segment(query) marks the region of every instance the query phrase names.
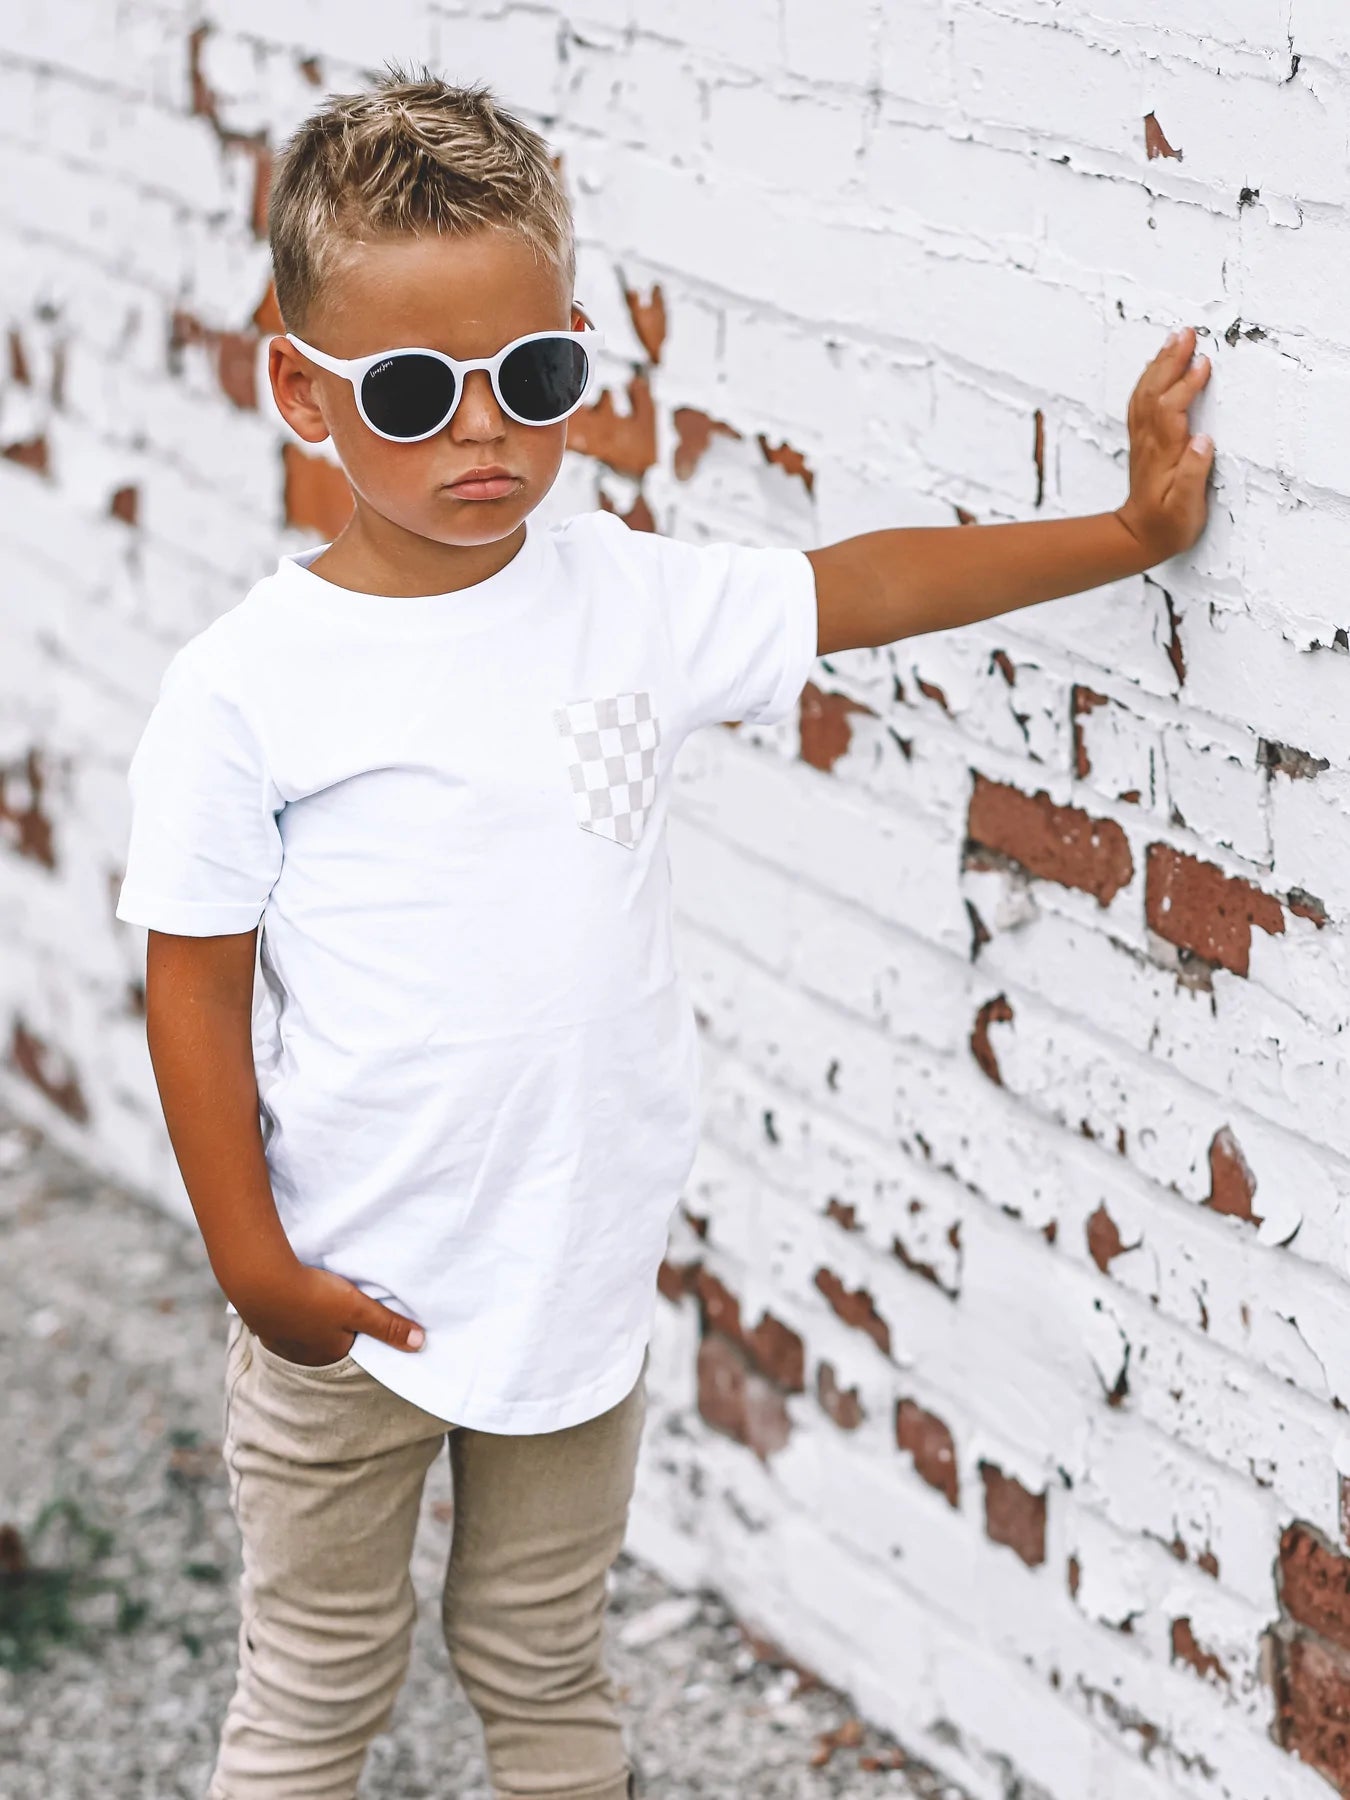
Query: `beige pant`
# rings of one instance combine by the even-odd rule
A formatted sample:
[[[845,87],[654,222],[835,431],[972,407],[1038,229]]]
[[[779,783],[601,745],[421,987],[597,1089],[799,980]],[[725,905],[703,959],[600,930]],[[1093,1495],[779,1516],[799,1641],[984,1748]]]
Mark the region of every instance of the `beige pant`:
[[[448,1437],[454,1488],[453,1536],[443,1592],[442,1623],[452,1663],[483,1725],[488,1766],[499,1800],[620,1800],[630,1794],[629,1766],[601,1648],[607,1574],[623,1542],[645,1407],[646,1362],[631,1395],[604,1414],[577,1426],[538,1435],[497,1435],[453,1426],[392,1393],[349,1358],[317,1368],[300,1368],[263,1347],[242,1320],[230,1316],[223,1444],[233,1508],[243,1543],[238,1679],[225,1719],[209,1800],[353,1800],[370,1739],[386,1727],[406,1672],[415,1608],[409,1565],[425,1475]]]

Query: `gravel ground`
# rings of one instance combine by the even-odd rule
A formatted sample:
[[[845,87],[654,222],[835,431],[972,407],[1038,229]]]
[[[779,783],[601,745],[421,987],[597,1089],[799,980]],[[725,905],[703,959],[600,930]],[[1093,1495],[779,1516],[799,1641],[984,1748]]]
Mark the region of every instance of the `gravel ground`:
[[[0,1383],[4,1453],[0,1460],[0,1793],[10,1800],[198,1800],[208,1781],[217,1730],[233,1684],[238,1546],[219,1450],[225,1310],[195,1233],[70,1160],[31,1128],[0,1112]],[[817,1800],[839,1795],[961,1800],[953,1790],[853,1718],[847,1702],[750,1640],[713,1594],[681,1594],[626,1555],[614,1571],[609,1644],[644,1800],[750,1796],[755,1800]],[[441,1457],[427,1484],[413,1567],[421,1603],[411,1669],[389,1730],[371,1746],[361,1800],[490,1800],[476,1723],[449,1667],[435,1607],[451,1528],[448,1458]]]

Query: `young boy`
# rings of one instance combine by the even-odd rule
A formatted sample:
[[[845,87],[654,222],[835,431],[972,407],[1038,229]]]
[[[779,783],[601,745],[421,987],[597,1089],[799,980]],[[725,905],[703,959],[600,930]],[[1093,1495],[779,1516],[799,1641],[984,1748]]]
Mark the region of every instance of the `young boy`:
[[[665,825],[672,759],[697,726],[788,715],[818,655],[964,623],[1127,576],[1189,547],[1203,527],[1212,445],[1188,434],[1188,405],[1209,375],[1190,329],[1171,335],[1131,395],[1129,499],[1114,513],[980,528],[882,530],[814,551],[675,542],[596,511],[547,528],[530,518],[558,475],[570,416],[588,392],[593,338],[573,297],[572,221],[545,143],[489,95],[395,72],[368,93],[328,101],[279,158],[270,213],[277,296],[288,331],[269,346],[275,401],[301,440],[332,439],[356,497],[352,520],[331,544],[291,557],[173,656],[130,767],[134,822],[117,916],[147,927],[148,1038],[168,1131],[229,1315],[223,1450],[244,1553],[238,1683],[225,1720],[210,1800],[348,1800],[405,1673],[414,1608],[408,1563],[425,1472],[448,1440],[456,1503],[442,1619],[453,1663],[482,1721],[494,1791],[505,1800],[619,1800],[634,1789],[600,1644],[607,1575],[623,1539],[644,1406],[646,1350],[667,1226],[695,1151],[698,1050],[692,1010],[673,963]]]

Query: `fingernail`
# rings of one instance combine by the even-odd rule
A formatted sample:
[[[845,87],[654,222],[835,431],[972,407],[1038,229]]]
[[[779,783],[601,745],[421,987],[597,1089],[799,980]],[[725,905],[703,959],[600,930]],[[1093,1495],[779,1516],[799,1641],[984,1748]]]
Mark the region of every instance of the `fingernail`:
[[[1165,341],[1165,347],[1170,346],[1178,340],[1179,334],[1174,328],[1168,335]]]
[[[407,1342],[411,1348],[420,1348],[424,1340],[424,1331],[419,1327],[414,1327],[409,1331]]]
[[[1212,447],[1212,440],[1208,434],[1197,434],[1191,438],[1190,445],[1191,449],[1201,454],[1207,453]]]

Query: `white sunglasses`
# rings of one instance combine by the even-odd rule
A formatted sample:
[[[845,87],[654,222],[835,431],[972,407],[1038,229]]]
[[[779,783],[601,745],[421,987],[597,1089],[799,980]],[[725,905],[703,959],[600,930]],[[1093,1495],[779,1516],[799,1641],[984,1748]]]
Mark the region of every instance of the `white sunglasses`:
[[[507,344],[492,357],[462,361],[430,348],[399,348],[352,360],[331,357],[287,332],[288,342],[319,366],[351,382],[361,418],[371,431],[389,441],[412,444],[441,432],[455,412],[469,371],[486,370],[499,405],[510,418],[527,425],[558,424],[583,403],[595,372],[595,351],[603,334],[591,326],[581,331],[557,330],[529,333]]]

